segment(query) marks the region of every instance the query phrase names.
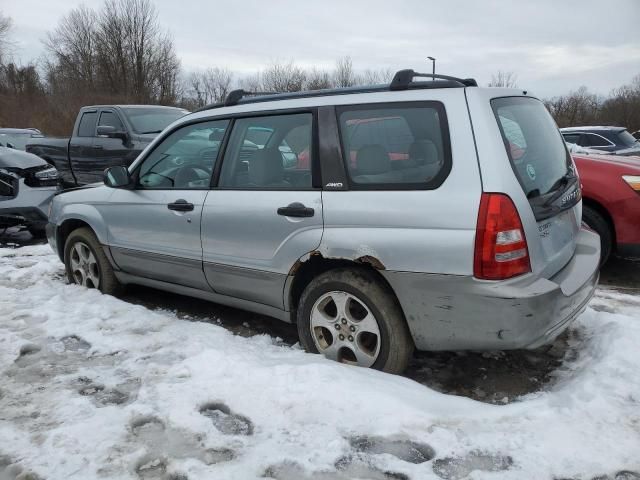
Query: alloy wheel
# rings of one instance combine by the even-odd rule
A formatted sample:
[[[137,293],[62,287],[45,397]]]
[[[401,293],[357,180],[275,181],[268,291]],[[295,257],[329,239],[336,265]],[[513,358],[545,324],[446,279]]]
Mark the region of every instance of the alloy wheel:
[[[381,334],[377,320],[365,303],[354,295],[343,291],[333,291],[324,294],[316,301],[311,310],[311,334],[316,347],[320,353],[333,360],[344,363],[366,367],[371,367],[375,362],[380,352],[381,344]]]
[[[100,279],[98,263],[93,253],[85,243],[78,241],[72,247],[70,251],[70,264],[75,283],[82,285],[88,288],[99,288],[100,284]]]

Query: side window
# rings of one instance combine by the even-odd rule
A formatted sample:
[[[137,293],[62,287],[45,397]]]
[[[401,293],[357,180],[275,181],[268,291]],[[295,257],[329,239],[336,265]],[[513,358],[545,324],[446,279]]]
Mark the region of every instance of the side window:
[[[312,113],[301,113],[300,114],[278,115],[237,119],[230,137],[222,167],[219,186],[223,188],[250,189],[282,189],[299,190],[312,188],[311,163],[312,141]]]
[[[99,121],[98,126],[113,126],[117,132],[122,132],[125,130],[123,125],[118,116],[114,112],[108,111],[101,112]]]
[[[138,187],[148,189],[198,189],[209,188],[211,177],[222,141],[229,122],[228,120],[219,120],[189,125],[181,128],[172,133],[153,149],[140,166],[138,174]]]
[[[95,134],[97,116],[97,112],[87,112],[82,115],[78,129],[78,137],[93,137]]]
[[[574,144],[579,144],[581,134],[579,133],[562,133],[563,137],[565,141],[566,142]]]
[[[602,137],[598,135],[589,133],[585,133],[584,136],[585,141],[584,142],[584,146],[601,147],[610,146],[611,142]]]
[[[339,122],[342,145],[352,186],[356,188],[404,188],[427,189],[436,188],[443,182],[451,168],[451,157],[447,121],[443,105],[437,102],[423,102],[408,106],[393,104],[372,105],[361,107],[343,107],[338,109]]]

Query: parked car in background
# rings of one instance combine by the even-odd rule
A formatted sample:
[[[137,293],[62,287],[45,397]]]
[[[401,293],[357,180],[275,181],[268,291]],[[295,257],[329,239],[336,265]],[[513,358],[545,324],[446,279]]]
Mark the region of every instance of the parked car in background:
[[[582,185],[583,207],[583,221],[600,235],[601,242],[602,262],[604,264],[612,252],[623,256],[640,257],[640,157],[624,157],[608,155],[588,154],[572,154]]]
[[[54,197],[46,236],[64,264],[70,281],[114,295],[123,284],[140,284],[239,307],[296,323],[303,347],[337,361],[392,372],[403,371],[414,350],[504,349],[535,348],[552,341],[582,312],[597,286],[601,242],[595,233],[582,227],[580,186],[570,156],[555,123],[541,101],[519,89],[479,88],[474,80],[402,71],[387,85],[242,98],[246,92],[233,91],[223,105],[207,107],[167,128],[130,167],[111,167],[105,173],[105,185],[68,191]],[[417,75],[430,81],[413,81]]]
[[[583,147],[602,151],[617,155],[640,155],[640,142],[630,133],[624,127],[602,126],[588,126],[584,127],[573,127],[560,129],[563,136],[566,142],[576,144]]]
[[[44,237],[50,200],[57,190],[58,176],[56,169],[40,158],[32,154],[5,147],[0,147],[0,230],[14,226],[26,226],[33,236]]]
[[[141,105],[101,105],[83,107],[78,114],[71,138],[45,138],[29,142],[26,147],[26,151],[37,155],[56,167],[60,174],[62,183],[66,187],[78,186],[101,181],[104,169],[119,165],[129,166],[142,150],[168,125],[189,112],[186,110],[172,107]]]
[[[39,130],[32,128],[0,128],[0,146],[12,148],[20,150],[25,150],[26,144],[36,138],[42,138],[43,136]]]

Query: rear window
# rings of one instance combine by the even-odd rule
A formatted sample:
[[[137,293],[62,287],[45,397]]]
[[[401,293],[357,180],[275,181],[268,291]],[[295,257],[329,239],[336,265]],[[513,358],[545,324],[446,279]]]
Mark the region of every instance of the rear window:
[[[428,189],[437,188],[445,179],[451,168],[451,158],[448,127],[443,105],[438,102],[422,102],[409,104],[378,104],[342,107],[338,109],[338,114],[341,140],[351,187],[365,189]]]
[[[510,159],[516,174],[526,194],[530,198],[548,193],[557,185],[559,180],[570,172],[572,164],[568,151],[553,119],[542,103],[534,98],[507,97],[492,100],[491,104],[500,128],[507,153]]]
[[[167,126],[188,113],[186,110],[174,108],[150,107],[124,108],[125,114],[129,120],[135,133],[142,134],[155,134],[159,133]]]
[[[618,132],[617,136],[621,144],[627,146],[625,147],[630,147],[635,146],[638,141],[633,135],[626,130],[625,130]]]

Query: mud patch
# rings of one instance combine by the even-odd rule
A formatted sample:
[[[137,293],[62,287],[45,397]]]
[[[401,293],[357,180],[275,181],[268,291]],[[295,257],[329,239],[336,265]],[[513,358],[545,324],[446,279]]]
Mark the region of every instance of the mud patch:
[[[513,464],[512,458],[508,456],[494,455],[481,452],[473,452],[466,456],[458,458],[452,457],[437,459],[433,462],[433,471],[440,477],[446,480],[457,480],[466,478],[471,472],[476,471],[495,472],[508,470]]]
[[[225,448],[219,449],[208,449],[204,451],[200,458],[205,464],[210,465],[221,463],[233,460],[237,456],[233,450]]]
[[[25,471],[21,465],[13,461],[9,456],[0,454],[0,480],[42,480],[42,477],[30,471]]]
[[[60,340],[63,345],[65,351],[80,352],[86,351],[91,347],[90,343],[75,335],[70,335],[62,338]]]
[[[381,437],[357,437],[350,440],[351,446],[358,452],[365,453],[370,455],[383,454],[389,454],[403,461],[416,464],[427,462],[435,457],[435,451],[431,446],[406,439],[389,439]]]
[[[129,401],[129,395],[117,389],[107,388],[104,385],[92,383],[79,389],[78,393],[83,396],[90,397],[95,405],[98,407],[103,407],[113,405],[121,405]]]
[[[351,457],[345,457],[337,462],[335,471],[323,471],[309,472],[297,463],[289,461],[268,467],[261,477],[279,480],[348,480],[355,479],[380,480],[410,480],[405,474],[379,470],[366,461],[358,460]]]
[[[226,435],[252,435],[254,428],[252,422],[244,416],[233,413],[224,403],[212,402],[204,405],[200,408],[199,412],[203,415],[211,419],[215,427],[222,433]]]
[[[147,456],[139,460],[135,468],[135,471],[139,478],[145,480],[159,480],[163,479],[167,470],[167,461],[163,458],[155,458]]]
[[[640,473],[635,471],[623,470],[625,471],[620,471],[615,474],[615,480],[640,480]]]

